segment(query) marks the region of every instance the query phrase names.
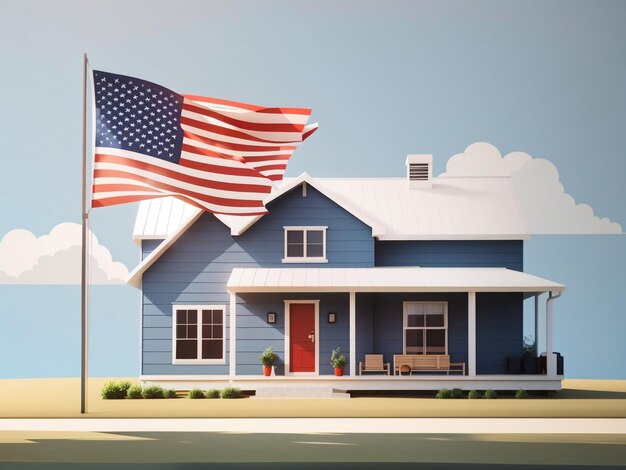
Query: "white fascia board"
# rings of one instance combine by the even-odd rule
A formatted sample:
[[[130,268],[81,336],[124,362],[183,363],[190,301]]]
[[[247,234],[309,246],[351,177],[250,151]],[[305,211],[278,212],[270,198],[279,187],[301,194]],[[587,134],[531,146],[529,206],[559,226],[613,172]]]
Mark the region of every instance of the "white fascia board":
[[[134,234],[133,239],[139,246],[141,243],[141,241],[146,240],[161,240],[165,239],[164,235],[156,234],[153,234],[149,235],[135,235]]]
[[[248,286],[231,286],[227,288],[228,292],[236,294],[243,293],[311,293],[315,292],[320,293],[343,293],[351,291],[359,293],[451,293],[461,292],[465,293],[469,291],[484,293],[509,292],[530,293],[561,292],[565,291],[565,286],[554,286],[550,287],[540,286],[509,287],[505,286],[491,287],[474,287],[470,286],[454,287],[438,286],[400,287],[378,286],[367,287],[359,286],[347,286],[328,286],[318,287],[312,286],[308,287],[304,286],[264,286],[260,287]]]
[[[451,234],[388,234],[390,233],[377,236],[378,240],[383,241],[450,241],[467,240],[471,241],[510,240],[528,240],[532,237],[527,234]]]
[[[197,221],[204,212],[200,210],[191,216],[184,224],[179,227],[177,231],[172,234],[167,238],[130,273],[127,279],[126,283],[137,288],[141,288],[141,282],[142,274],[170,247],[186,232],[190,226]]]

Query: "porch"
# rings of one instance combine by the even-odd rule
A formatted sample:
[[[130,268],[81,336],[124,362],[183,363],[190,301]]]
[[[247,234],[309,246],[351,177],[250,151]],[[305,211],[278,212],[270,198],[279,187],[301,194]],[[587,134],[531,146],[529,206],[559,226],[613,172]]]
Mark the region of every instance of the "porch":
[[[238,309],[243,309],[248,317],[263,314],[248,307],[255,302],[278,310],[275,297],[269,303],[266,297],[241,302],[245,296],[281,296],[284,300],[284,329],[279,333],[284,339],[284,363],[278,377],[271,378],[273,384],[285,380],[339,381],[340,387],[353,386],[365,390],[425,390],[455,387],[469,389],[497,388],[503,390],[524,388],[531,390],[558,390],[562,376],[557,375],[556,357],[553,353],[553,301],[566,289],[563,285],[524,273],[503,268],[377,268],[246,268],[233,270],[227,285],[230,294],[229,357],[229,380],[233,382],[256,383],[252,361],[246,368],[242,368],[241,358],[248,357],[254,360],[254,353],[246,351],[238,355]],[[357,377],[357,364],[367,353],[385,353],[385,362],[390,362],[393,354],[411,354],[408,338],[410,327],[407,323],[409,315],[418,314],[417,310],[409,312],[411,304],[428,303],[445,304],[445,342],[437,345],[442,351],[429,351],[424,344],[421,354],[450,354],[452,362],[465,362],[467,375],[444,377],[422,373],[409,377],[397,376],[391,378]],[[549,293],[546,303],[545,346],[538,345],[538,351],[546,351],[547,370],[545,375],[504,375],[505,348],[494,353],[489,346],[503,343],[499,330],[493,328],[489,339],[477,325],[477,309],[482,312],[489,310],[490,320],[513,331],[518,328],[519,337],[507,339],[506,348],[513,354],[521,350],[522,331],[521,327],[522,299],[535,296],[537,307],[539,295]],[[336,315],[325,311],[321,314],[319,297],[343,295],[345,345],[342,349],[348,357],[347,377],[336,379],[323,370],[326,361],[321,359],[319,345],[321,316]],[[289,317],[290,305],[308,303],[314,311],[309,338],[315,338],[315,369],[305,376],[289,377],[294,370],[291,363]],[[372,334],[386,336],[387,345],[363,342],[364,320],[369,317],[370,325],[365,325]],[[453,305],[454,337],[449,349],[447,328],[448,304]],[[356,299],[374,297],[375,302],[366,304]],[[505,304],[492,306],[499,296],[504,296]],[[510,328],[510,322],[518,322],[518,327]],[[384,304],[387,313],[377,308]],[[404,309],[404,327],[401,321]]]

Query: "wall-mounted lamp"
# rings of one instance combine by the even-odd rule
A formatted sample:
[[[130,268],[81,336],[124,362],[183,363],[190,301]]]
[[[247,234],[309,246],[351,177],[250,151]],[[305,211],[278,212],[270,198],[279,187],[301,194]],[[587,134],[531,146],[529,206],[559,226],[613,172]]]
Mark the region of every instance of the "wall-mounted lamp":
[[[334,312],[329,312],[328,315],[328,323],[336,323],[336,313]]]
[[[268,312],[267,315],[267,323],[270,324],[275,324],[277,319],[277,316],[275,312]]]

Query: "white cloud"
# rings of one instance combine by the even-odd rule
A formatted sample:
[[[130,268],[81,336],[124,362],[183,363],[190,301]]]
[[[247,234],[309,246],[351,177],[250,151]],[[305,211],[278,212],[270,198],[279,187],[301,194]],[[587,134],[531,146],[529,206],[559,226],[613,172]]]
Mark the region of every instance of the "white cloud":
[[[534,158],[524,152],[512,152],[503,157],[497,148],[489,143],[479,142],[468,146],[464,152],[453,156],[448,160],[446,171],[440,176],[511,176],[517,194],[524,223],[529,234],[610,234],[621,233],[621,226],[607,218],[602,218],[595,216],[592,208],[586,204],[577,204],[572,196],[566,193],[559,179],[558,171],[552,163],[546,160]]]
[[[53,228],[49,234],[37,237],[27,230],[18,229],[7,232],[0,242],[0,284],[80,284],[81,270],[81,225],[72,223],[62,223]],[[90,232],[91,240],[88,246],[89,260],[89,283],[94,284],[123,284],[128,276],[128,270],[125,265],[119,262],[114,262],[108,249],[100,244],[95,236]]]
[[[513,152],[503,157],[498,149],[491,144],[483,142],[479,142],[470,145],[465,150],[465,152],[454,155],[447,161],[446,172],[440,176],[509,176],[527,163],[533,158],[524,152]]]

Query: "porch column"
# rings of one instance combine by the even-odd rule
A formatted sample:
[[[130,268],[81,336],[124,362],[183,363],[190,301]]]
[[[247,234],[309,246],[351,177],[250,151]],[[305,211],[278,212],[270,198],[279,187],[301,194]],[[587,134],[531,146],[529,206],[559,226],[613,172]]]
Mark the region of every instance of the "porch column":
[[[468,292],[468,376],[476,376],[476,292]]]
[[[230,345],[229,352],[229,376],[232,381],[236,374],[236,294],[232,293],[230,294],[229,323],[229,341]]]
[[[534,339],[536,347],[536,356],[540,355],[539,354],[539,344],[538,340],[539,328],[539,298],[540,294],[535,294],[534,299],[535,308],[534,313]]]
[[[561,295],[558,292],[555,296],[553,292],[549,292],[549,296],[546,302],[546,371],[548,376],[555,376],[557,372],[557,364],[556,357],[553,353],[553,301]]]
[[[350,358],[349,362],[350,368],[350,376],[356,376],[356,304],[356,297],[354,291],[349,291],[349,338],[350,346],[349,344],[350,352],[349,356]]]

